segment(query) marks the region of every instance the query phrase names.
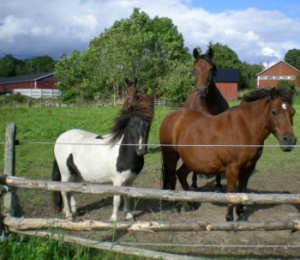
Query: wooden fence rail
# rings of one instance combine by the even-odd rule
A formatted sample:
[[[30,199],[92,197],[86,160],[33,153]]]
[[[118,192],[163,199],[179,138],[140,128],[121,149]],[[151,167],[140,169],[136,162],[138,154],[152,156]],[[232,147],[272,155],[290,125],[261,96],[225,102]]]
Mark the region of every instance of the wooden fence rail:
[[[10,228],[21,230],[25,230],[57,228],[67,230],[77,231],[82,230],[86,231],[95,230],[113,230],[133,232],[138,231],[150,232],[159,231],[263,231],[286,230],[300,230],[300,220],[288,221],[249,222],[245,221],[233,222],[198,222],[194,221],[174,223],[168,222],[147,221],[129,222],[121,222],[115,223],[91,220],[85,220],[78,222],[74,222],[63,219],[52,218],[48,219],[42,218],[16,218],[7,216],[3,219],[3,223]]]
[[[234,193],[197,192],[187,191],[177,191],[141,188],[133,187],[116,187],[109,185],[82,183],[60,182],[30,179],[4,175],[0,175],[0,184],[6,185],[14,187],[34,189],[40,190],[73,192],[113,195],[121,195],[135,198],[152,199],[156,199],[170,201],[198,202],[221,203],[229,203],[236,204],[241,203],[245,205],[260,204],[300,204],[300,194],[279,194],[275,193],[269,194]]]

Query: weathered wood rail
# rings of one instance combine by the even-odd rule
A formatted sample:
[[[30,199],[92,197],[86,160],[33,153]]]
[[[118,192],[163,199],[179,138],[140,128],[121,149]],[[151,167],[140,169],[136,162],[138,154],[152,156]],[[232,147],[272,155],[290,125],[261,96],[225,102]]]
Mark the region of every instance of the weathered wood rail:
[[[133,198],[156,199],[170,201],[198,202],[221,203],[229,203],[236,204],[241,203],[245,205],[260,204],[300,204],[300,194],[279,194],[275,193],[269,194],[234,193],[197,192],[187,191],[177,191],[141,188],[133,187],[115,187],[110,185],[106,185],[85,183],[59,182],[23,178],[4,175],[0,175],[0,184],[21,188],[25,188],[41,190],[56,191],[61,191],[83,193],[114,195],[121,195]]]

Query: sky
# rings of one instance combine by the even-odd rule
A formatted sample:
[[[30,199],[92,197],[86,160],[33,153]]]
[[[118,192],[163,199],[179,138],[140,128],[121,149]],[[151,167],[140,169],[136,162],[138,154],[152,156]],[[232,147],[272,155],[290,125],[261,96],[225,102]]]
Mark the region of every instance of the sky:
[[[291,49],[300,49],[300,0],[294,0],[189,0],[63,0],[42,1],[38,0],[0,0],[0,58],[9,53],[19,59],[23,59],[46,55],[58,60],[62,52],[69,55],[72,50],[85,51],[90,41],[112,26],[115,21],[129,18],[135,7],[149,15],[151,19],[156,16],[170,18],[184,38],[184,45],[191,51],[198,46],[205,52],[210,41],[226,45],[236,53],[240,60],[253,64],[263,63],[265,65],[271,65],[283,59],[286,52]]]

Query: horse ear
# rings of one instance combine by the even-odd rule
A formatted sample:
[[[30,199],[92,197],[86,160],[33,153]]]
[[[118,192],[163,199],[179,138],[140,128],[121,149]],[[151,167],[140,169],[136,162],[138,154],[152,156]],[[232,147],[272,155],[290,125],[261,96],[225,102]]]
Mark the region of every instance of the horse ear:
[[[125,80],[127,85],[128,83],[129,85],[129,81],[127,77]]]
[[[196,59],[200,56],[198,50],[195,48],[194,47],[193,54],[194,58]]]
[[[277,98],[278,98],[278,93],[276,87],[273,87],[270,92],[271,101],[272,100],[273,100]]]
[[[212,60],[214,55],[214,51],[213,50],[210,46],[206,53],[210,58]]]

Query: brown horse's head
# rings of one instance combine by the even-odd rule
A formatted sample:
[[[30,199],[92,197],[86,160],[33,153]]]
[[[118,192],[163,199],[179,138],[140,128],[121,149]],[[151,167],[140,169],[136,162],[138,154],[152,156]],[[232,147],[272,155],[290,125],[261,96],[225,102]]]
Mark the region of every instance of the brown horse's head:
[[[212,48],[209,47],[209,48],[206,53],[207,54],[200,55],[196,47],[193,51],[193,55],[195,59],[194,68],[195,78],[197,86],[197,93],[200,98],[205,98],[209,90],[209,88],[213,82],[213,77],[216,71],[216,67],[212,61],[213,55],[214,54]]]
[[[272,131],[273,133],[279,141],[282,151],[291,151],[296,143],[296,138],[294,134],[292,126],[293,124],[293,117],[295,113],[295,109],[292,106],[292,97],[290,96],[290,92],[288,92],[284,89],[280,89],[272,88],[270,92],[270,97],[271,101],[270,106],[271,120],[271,124],[273,128]]]
[[[256,103],[256,108],[260,110],[261,112],[265,111],[265,119],[267,123],[265,127],[267,130],[274,134],[274,135],[278,140],[281,147],[282,151],[291,151],[296,143],[296,138],[294,134],[292,126],[293,124],[293,117],[295,113],[295,110],[292,106],[292,101],[293,97],[291,92],[284,88],[261,88],[248,94],[244,96],[243,101],[249,102],[254,101],[261,99],[266,98],[266,102],[261,104],[268,107],[267,111],[262,106],[260,109]]]
[[[135,78],[134,82],[129,81],[126,77],[127,91],[126,89],[127,93],[127,96],[130,97],[134,96],[137,92],[137,78]]]
[[[127,96],[125,101],[122,107],[122,110],[126,110],[132,105],[133,97],[138,93],[137,86],[137,78],[135,78],[134,82],[130,81],[126,78],[126,82],[127,86],[126,93]]]

